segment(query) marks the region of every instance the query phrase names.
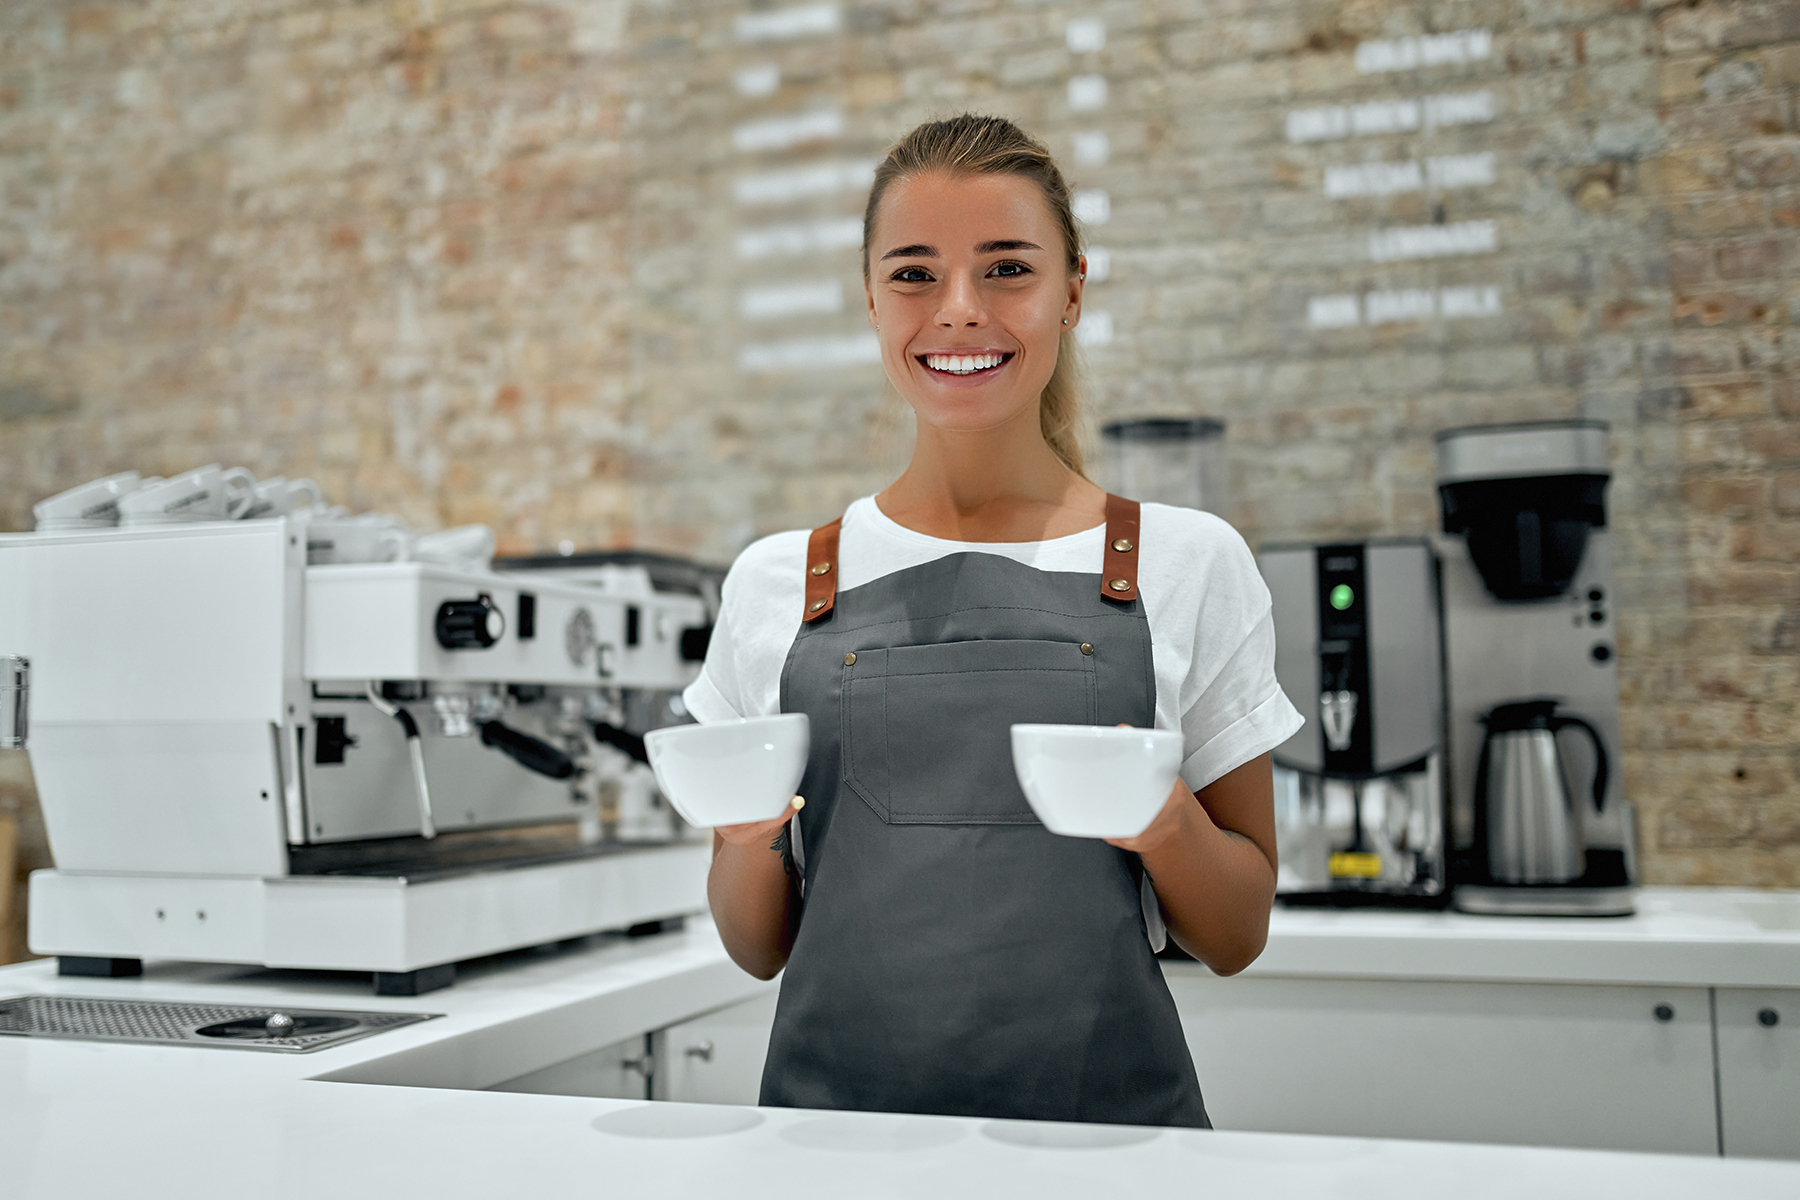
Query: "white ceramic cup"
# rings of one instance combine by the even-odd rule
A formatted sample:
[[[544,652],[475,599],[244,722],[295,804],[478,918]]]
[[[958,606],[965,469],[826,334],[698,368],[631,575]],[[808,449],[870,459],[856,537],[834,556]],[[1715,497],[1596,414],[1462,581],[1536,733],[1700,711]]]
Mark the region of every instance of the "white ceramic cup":
[[[495,537],[490,527],[482,524],[471,524],[421,535],[414,539],[410,555],[415,561],[434,562],[470,570],[486,570],[491,564],[495,549]]]
[[[410,552],[411,536],[397,518],[369,514],[361,517],[332,517],[311,519],[305,526],[308,565],[393,562],[406,560]]]
[[[652,731],[645,735],[645,746],[660,789],[688,824],[705,827],[771,820],[786,811],[804,774],[810,747],[810,725],[805,713],[790,713],[775,716],[676,726]]]
[[[33,507],[37,531],[46,531],[109,527],[119,524],[119,499],[138,488],[145,482],[136,471],[127,471],[84,483],[36,503]]]
[[[1165,805],[1176,780],[1182,760],[1182,738],[1179,731],[1079,725],[1017,724],[1010,727],[1015,772],[1033,810],[1049,831],[1063,835],[1096,838],[1129,838],[1142,833]]]
[[[304,478],[290,481],[281,475],[258,482],[255,486],[253,499],[239,515],[241,519],[269,518],[318,509],[324,500],[322,490],[313,480]]]
[[[126,526],[146,526],[235,519],[249,506],[255,495],[255,476],[243,467],[225,469],[217,464],[210,464],[177,476],[140,486],[119,500],[120,524]]]

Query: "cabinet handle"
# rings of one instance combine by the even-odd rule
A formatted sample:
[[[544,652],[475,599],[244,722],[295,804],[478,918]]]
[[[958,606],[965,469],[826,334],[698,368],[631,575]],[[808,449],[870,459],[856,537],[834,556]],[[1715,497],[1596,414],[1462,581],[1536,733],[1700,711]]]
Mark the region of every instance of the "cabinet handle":
[[[1676,1015],[1674,1007],[1666,1003],[1658,1003],[1652,1013],[1658,1022],[1665,1023],[1672,1021]]]
[[[647,1053],[640,1057],[621,1060],[620,1065],[622,1069],[637,1072],[647,1080],[654,1074],[655,1066],[654,1058],[651,1054]]]
[[[1769,1007],[1764,1007],[1757,1012],[1756,1016],[1759,1023],[1765,1027],[1772,1028],[1779,1024],[1780,1014],[1776,1009]]]
[[[685,1047],[684,1054],[688,1057],[697,1058],[705,1062],[712,1062],[715,1046],[710,1040],[704,1040],[699,1043]]]

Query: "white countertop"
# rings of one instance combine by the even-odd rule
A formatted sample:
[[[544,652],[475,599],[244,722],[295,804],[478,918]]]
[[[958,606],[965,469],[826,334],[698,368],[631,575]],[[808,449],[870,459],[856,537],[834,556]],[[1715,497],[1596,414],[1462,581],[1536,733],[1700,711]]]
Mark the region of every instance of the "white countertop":
[[[138,1197],[465,1197],[642,1194],[677,1197],[1032,1196],[1037,1200],[1105,1195],[1391,1196],[1426,1187],[1468,1197],[1800,1196],[1800,1164],[1496,1146],[1085,1126],[623,1102],[473,1090],[767,988],[732,967],[709,924],[696,921],[688,931],[632,942],[597,940],[571,953],[511,956],[462,970],[455,988],[417,998],[373,998],[365,976],[272,972],[151,962],[140,980],[62,979],[48,961],[0,968],[0,996],[33,993],[443,1013],[444,1017],[308,1055],[0,1037],[0,1181],[9,1200]],[[1799,981],[1800,929],[1765,929],[1741,911],[1768,894],[1678,891],[1648,893],[1642,916],[1622,921],[1553,921],[1392,912],[1279,912],[1262,971],[1279,974],[1428,974],[1438,977],[1595,979],[1594,959],[1606,981],[1672,970],[1704,983]]]
[[[1272,916],[1268,947],[1246,974],[1280,976],[1437,979],[1751,987],[1800,987],[1800,893],[1696,888],[1645,888],[1640,892],[1636,916],[1611,918],[1503,917],[1413,910],[1290,908],[1278,905]]]

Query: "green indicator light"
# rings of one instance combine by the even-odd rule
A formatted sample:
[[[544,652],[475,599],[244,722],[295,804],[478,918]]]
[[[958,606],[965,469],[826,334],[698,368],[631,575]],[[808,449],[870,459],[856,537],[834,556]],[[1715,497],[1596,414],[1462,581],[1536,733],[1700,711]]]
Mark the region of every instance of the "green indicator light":
[[[1348,609],[1354,602],[1355,594],[1352,588],[1345,584],[1340,584],[1333,587],[1328,594],[1329,602],[1334,609],[1341,611]]]

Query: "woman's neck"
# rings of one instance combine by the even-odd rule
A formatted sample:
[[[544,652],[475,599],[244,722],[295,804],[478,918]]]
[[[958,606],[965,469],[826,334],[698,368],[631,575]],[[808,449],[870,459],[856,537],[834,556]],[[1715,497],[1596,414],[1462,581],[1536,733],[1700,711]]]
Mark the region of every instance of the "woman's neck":
[[[1069,535],[1102,524],[1105,512],[1105,491],[1064,465],[1044,439],[1032,411],[1030,428],[961,432],[920,425],[910,465],[894,483],[875,497],[880,510],[897,524],[929,536],[965,542],[1029,542]]]

